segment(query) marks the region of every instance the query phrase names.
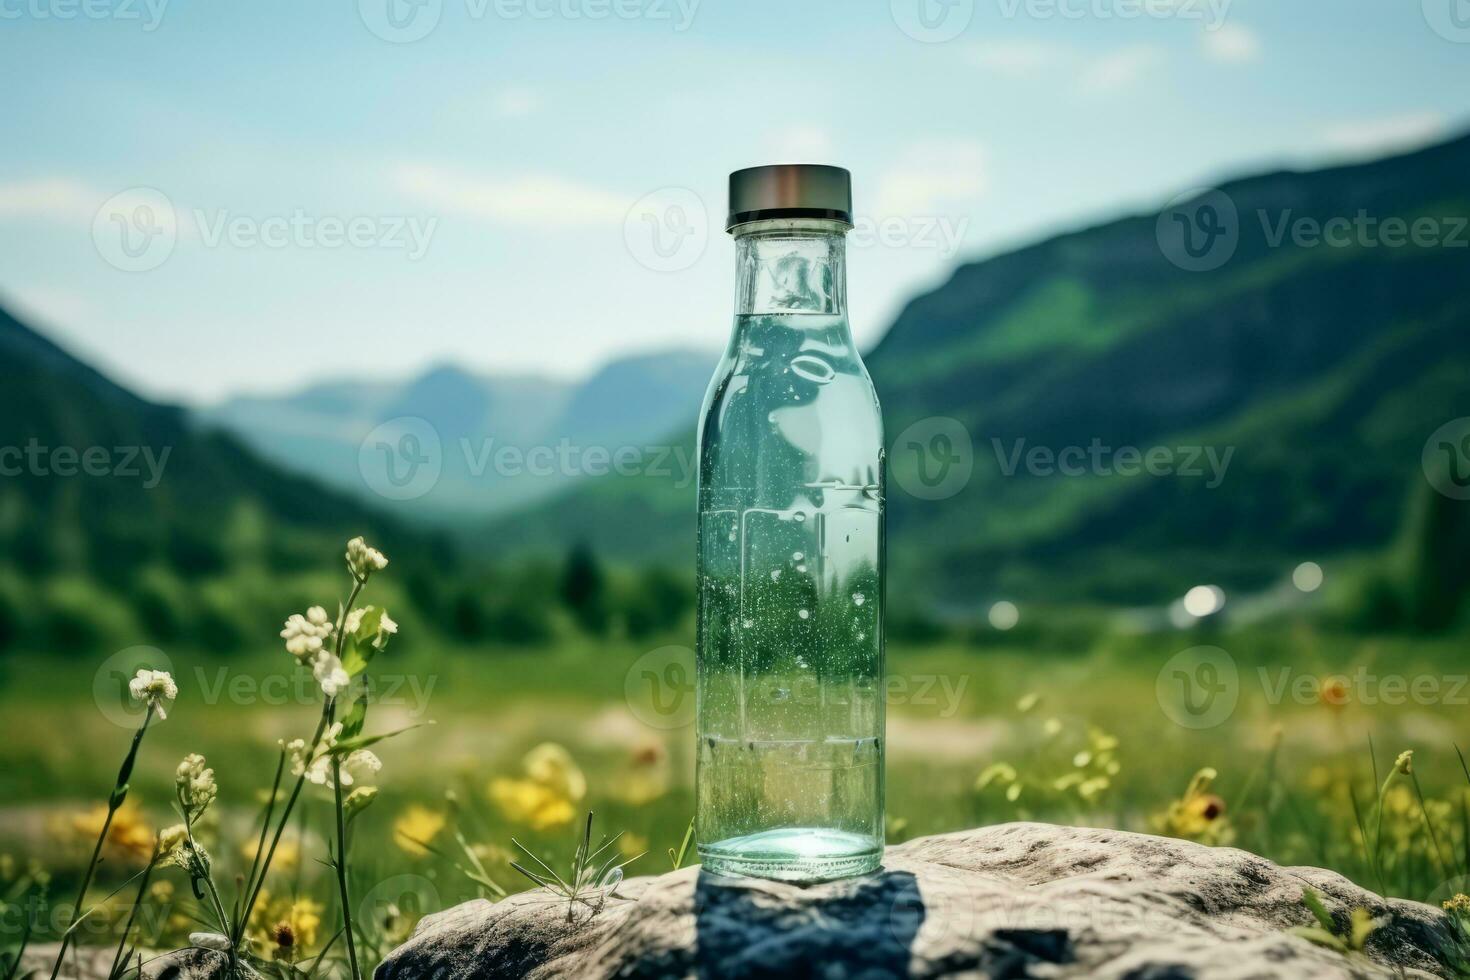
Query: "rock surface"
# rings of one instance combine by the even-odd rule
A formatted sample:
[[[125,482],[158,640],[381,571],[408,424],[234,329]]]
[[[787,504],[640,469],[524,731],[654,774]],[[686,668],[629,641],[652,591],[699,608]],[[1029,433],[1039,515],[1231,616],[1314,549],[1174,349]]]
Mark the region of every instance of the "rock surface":
[[[1312,868],[1282,868],[1246,852],[1124,832],[1030,824],[1011,824],[920,839],[888,849],[880,874],[809,886],[717,878],[693,869],[624,881],[595,916],[583,909],[569,925],[566,902],[536,890],[494,904],[477,900],[425,918],[411,938],[380,965],[375,980],[466,980],[496,977],[938,977],[961,976],[1183,980],[1189,978],[1448,977],[1435,952],[1446,942],[1443,913],[1418,903],[1380,899],[1333,872]],[[1387,918],[1362,955],[1345,957],[1283,932],[1312,920],[1300,901],[1304,885],[1317,889],[1342,926],[1357,905]]]
[[[223,980],[227,974],[227,957],[222,953],[204,948],[188,948],[165,954],[146,954],[141,980]],[[58,980],[106,980],[116,951],[115,947],[99,947],[94,946],[70,949]],[[28,949],[18,976],[24,977],[29,972],[37,978],[49,977],[58,949],[57,944],[42,944]],[[258,972],[242,963],[236,980],[263,980]],[[130,972],[126,976],[134,979],[137,974]]]

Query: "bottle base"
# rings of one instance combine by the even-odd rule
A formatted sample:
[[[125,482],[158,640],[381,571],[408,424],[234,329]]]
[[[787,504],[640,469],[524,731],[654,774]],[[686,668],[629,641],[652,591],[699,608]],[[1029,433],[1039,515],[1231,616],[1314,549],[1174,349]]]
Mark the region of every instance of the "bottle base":
[[[827,829],[794,827],[772,830],[697,846],[703,869],[712,874],[730,877],[751,877],[801,883],[831,880],[865,874],[878,869],[883,855],[882,845],[869,836]]]

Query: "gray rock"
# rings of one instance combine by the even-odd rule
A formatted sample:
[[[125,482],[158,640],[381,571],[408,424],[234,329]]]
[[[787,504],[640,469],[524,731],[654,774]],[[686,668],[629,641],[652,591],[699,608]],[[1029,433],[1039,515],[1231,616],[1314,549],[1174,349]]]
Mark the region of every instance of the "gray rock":
[[[567,922],[567,904],[538,889],[493,904],[477,900],[425,918],[409,941],[387,957],[375,980],[467,980],[496,977],[799,977],[852,978],[973,976],[1145,980],[1449,976],[1438,954],[1449,943],[1443,913],[1419,903],[1381,899],[1332,872],[1311,868],[1283,868],[1243,851],[1123,832],[1032,824],[1011,824],[920,839],[888,849],[882,873],[810,886],[710,877],[697,868],[625,881],[595,915],[584,909]],[[1284,932],[1313,920],[1300,902],[1304,885],[1316,889],[1342,925],[1358,905],[1389,921],[1374,934],[1366,954],[1345,957]]]
[[[163,954],[145,953],[142,980],[230,980],[227,969],[228,961],[224,953],[202,948],[189,948]],[[61,980],[106,980],[117,948],[90,946],[69,950],[60,976]],[[37,977],[48,977],[58,949],[58,944],[42,944],[28,949],[19,976],[25,976],[28,971],[33,971]],[[235,980],[262,980],[258,972],[242,962]]]

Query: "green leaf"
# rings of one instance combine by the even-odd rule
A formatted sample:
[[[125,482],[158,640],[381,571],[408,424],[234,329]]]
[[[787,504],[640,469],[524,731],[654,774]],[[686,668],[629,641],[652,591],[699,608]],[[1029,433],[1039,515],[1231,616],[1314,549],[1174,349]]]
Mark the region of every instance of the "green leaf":
[[[354,703],[352,708],[343,720],[342,725],[341,737],[347,739],[359,737],[364,727],[369,694],[362,692]]]
[[[1330,933],[1335,933],[1336,927],[1333,918],[1322,903],[1320,895],[1314,890],[1310,888],[1304,888],[1301,903],[1311,912],[1323,929]]]
[[[356,632],[345,636],[345,647],[342,659],[344,668],[350,677],[356,677],[364,671],[379,650],[375,643],[380,631],[382,617],[385,611],[382,607],[368,606]]]
[[[1353,910],[1351,918],[1351,932],[1349,942],[1352,949],[1359,951],[1363,950],[1371,934],[1385,923],[1385,919],[1375,919],[1367,909],[1359,907]]]
[[[340,740],[329,750],[330,754],[339,756],[349,754],[354,751],[365,748],[384,740],[419,728],[436,724],[432,721],[412,725],[390,732],[369,736],[359,736],[352,738]]]

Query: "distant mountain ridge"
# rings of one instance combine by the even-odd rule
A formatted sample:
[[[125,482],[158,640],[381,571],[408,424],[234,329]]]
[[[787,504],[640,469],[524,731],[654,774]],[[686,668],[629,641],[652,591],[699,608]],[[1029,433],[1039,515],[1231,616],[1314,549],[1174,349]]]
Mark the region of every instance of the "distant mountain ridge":
[[[883,405],[890,449],[889,529],[893,595],[926,604],[982,603],[998,597],[1155,603],[1203,580],[1251,590],[1281,581],[1297,562],[1381,548],[1395,534],[1411,490],[1425,486],[1419,455],[1430,432],[1470,410],[1470,249],[1354,238],[1343,248],[1320,243],[1320,230],[1334,218],[1436,218],[1445,233],[1470,214],[1470,137],[1388,159],[1303,173],[1277,172],[1225,183],[1212,195],[1164,212],[1127,217],[959,267],[944,285],[911,301],[866,359]],[[498,548],[533,551],[550,533],[587,540],[602,553],[632,560],[687,562],[693,553],[694,489],[644,477],[609,476],[497,522],[486,536]],[[1089,462],[1079,476],[1057,470],[1057,455],[1094,446],[1164,451],[1179,469],[1190,451],[1231,452],[1220,484],[1180,474],[1121,476]],[[971,475],[953,493],[928,500],[922,467],[935,465],[940,419],[957,421]],[[1168,235],[1182,221],[1194,232],[1232,208],[1236,217],[1216,268],[1195,271]],[[1049,452],[1054,465],[1035,466],[1018,448]],[[1319,244],[1292,233],[1316,223]],[[691,429],[680,444],[693,451]]]
[[[284,396],[242,396],[199,411],[199,417],[242,438],[268,458],[409,517],[461,518],[488,515],[553,494],[578,477],[575,472],[538,475],[494,464],[496,450],[507,447],[523,455],[538,446],[553,448],[565,443],[578,448],[643,446],[693,419],[716,356],[710,352],[666,351],[615,359],[578,384],[534,375],[483,375],[445,364],[400,382],[377,382],[367,385],[327,381]],[[359,452],[383,425],[398,431],[395,420],[425,420],[433,430],[442,469],[427,491],[397,500],[376,493],[362,472]]]

